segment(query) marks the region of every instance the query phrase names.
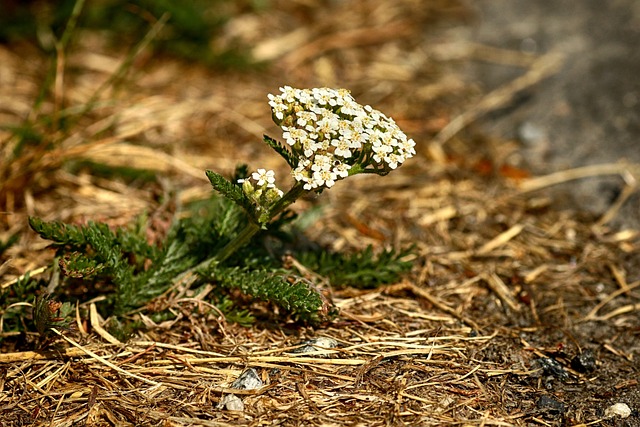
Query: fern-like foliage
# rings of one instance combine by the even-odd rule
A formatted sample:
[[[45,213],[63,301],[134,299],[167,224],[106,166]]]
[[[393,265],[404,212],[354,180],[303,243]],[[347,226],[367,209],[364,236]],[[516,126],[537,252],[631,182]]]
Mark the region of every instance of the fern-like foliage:
[[[74,310],[72,305],[68,303],[64,303],[54,300],[49,294],[45,293],[36,297],[34,301],[32,310],[34,322],[41,337],[45,337],[50,334],[52,328],[66,329],[69,325],[69,321],[70,315]]]
[[[298,261],[306,267],[323,276],[327,277],[334,286],[349,286],[359,288],[373,288],[379,285],[393,283],[399,280],[401,276],[412,268],[412,263],[406,259],[411,257],[413,248],[409,248],[399,251],[392,249],[386,249],[376,255],[370,245],[364,251],[350,254],[336,253],[323,250],[306,252],[301,253],[298,257]]]
[[[263,139],[266,144],[277,152],[289,165],[294,170],[298,165],[299,159],[297,156],[293,155],[291,151],[278,141],[272,138],[267,135],[263,135]]]
[[[35,326],[27,314],[28,310],[21,304],[27,301],[32,301],[33,297],[40,288],[47,286],[43,280],[32,279],[28,273],[10,287],[4,289],[0,289],[0,317],[2,318],[0,334],[0,343],[8,336],[3,333],[24,331],[25,326],[33,331]]]
[[[67,246],[70,248],[82,249],[85,242],[85,239],[81,228],[76,226],[71,225],[56,221],[46,222],[36,217],[29,217],[29,224],[31,228],[47,240],[52,240],[56,246]]]
[[[255,318],[249,310],[240,308],[237,305],[232,299],[225,295],[216,302],[216,306],[228,322],[240,324],[242,326],[249,327],[255,322]]]
[[[59,260],[59,265],[64,275],[71,278],[88,279],[100,275],[104,272],[105,268],[104,264],[99,262],[97,259],[89,257],[80,252],[72,252],[70,253],[65,253]]]
[[[237,289],[257,299],[274,303],[293,315],[305,320],[323,320],[334,313],[334,308],[322,294],[311,282],[300,277],[283,272],[263,269],[257,269],[253,270],[239,267],[217,267],[213,272],[216,279],[221,286]]]
[[[69,277],[88,279],[96,278],[113,282],[116,288],[114,306],[115,313],[120,314],[140,306],[163,291],[163,287],[148,286],[149,280],[154,274],[155,270],[144,270],[144,264],[148,261],[158,261],[161,257],[161,250],[148,244],[141,234],[132,229],[119,229],[113,232],[107,224],[90,222],[86,225],[78,226],[53,222],[46,222],[32,216],[29,220],[30,226],[44,238],[53,241],[53,246],[57,248],[61,258],[61,268]]]
[[[297,217],[285,210],[245,245],[223,261],[203,266],[205,260],[213,259],[243,230],[251,219],[245,210],[247,201],[240,187],[214,173],[207,173],[212,183],[225,197],[213,196],[209,199],[192,204],[180,215],[160,244],[148,243],[145,217],[125,228],[111,229],[106,224],[91,222],[85,225],[72,225],[29,218],[31,227],[56,248],[60,267],[67,280],[83,280],[86,287],[108,292],[109,312],[119,317],[142,307],[168,289],[181,274],[187,271],[195,271],[200,276],[195,285],[206,283],[214,285],[213,299],[225,305],[225,311],[231,313],[228,296],[234,295],[229,289],[238,290],[248,297],[277,305],[285,312],[305,321],[325,320],[335,314],[334,307],[314,284],[294,271],[283,267],[282,254],[291,251],[302,264],[319,274],[327,277],[333,285],[368,288],[395,281],[412,267],[407,258],[411,250],[385,250],[376,254],[370,246],[362,252],[352,254],[330,253],[314,245],[304,244],[292,222]],[[41,305],[40,318],[46,318],[48,306]],[[247,175],[246,167],[236,170],[236,176]],[[247,322],[251,319],[242,313],[238,318]]]
[[[228,180],[223,176],[211,170],[207,170],[206,175],[214,189],[229,200],[233,202],[244,209],[251,217],[255,217],[255,212],[253,204],[245,194],[240,186]]]
[[[231,240],[247,221],[246,214],[232,202],[222,197],[214,197],[190,207],[191,215],[177,222],[159,247],[151,245],[146,241],[144,226],[134,226],[128,228],[112,230],[105,224],[91,222],[81,226],[43,221],[37,218],[30,218],[30,226],[44,238],[53,241],[52,247],[57,248],[62,272],[68,277],[94,283],[105,282],[113,285],[115,291],[110,296],[114,315],[120,315],[139,308],[166,290],[176,277],[214,255]],[[311,283],[301,278],[289,275],[279,267],[280,263],[265,246],[263,237],[260,233],[249,245],[243,248],[223,265],[216,265],[212,271],[200,271],[202,279],[210,282],[224,289],[234,288],[253,298],[271,302],[301,319],[316,320],[331,313],[331,305]],[[285,239],[288,233],[281,229],[293,219],[293,215],[283,214],[273,226],[273,235]]]
[[[160,246],[147,243],[144,221],[126,228],[112,230],[105,224],[92,222],[82,226],[71,225],[58,222],[46,222],[34,217],[29,219],[30,226],[44,238],[52,241],[60,256],[60,266],[66,276],[94,282],[103,281],[114,285],[114,292],[111,296],[114,314],[119,315],[140,307],[166,290],[178,275],[196,265],[222,248],[247,220],[240,209],[224,199],[216,197],[191,207],[196,214],[176,222]]]

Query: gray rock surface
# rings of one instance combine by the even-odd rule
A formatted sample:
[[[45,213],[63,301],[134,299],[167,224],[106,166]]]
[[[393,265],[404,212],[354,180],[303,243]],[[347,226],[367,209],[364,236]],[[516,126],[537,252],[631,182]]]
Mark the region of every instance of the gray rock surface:
[[[491,46],[544,53],[554,51],[565,54],[565,63],[560,71],[520,97],[511,106],[482,119],[483,130],[501,137],[518,139],[522,145],[521,153],[527,167],[540,174],[586,165],[625,161],[640,164],[640,0],[477,0],[471,3],[477,11],[477,22],[471,36],[474,41]],[[616,199],[626,184],[619,176],[601,176],[565,183],[553,189],[557,200],[566,201],[579,208],[599,215],[606,211]],[[473,77],[491,90],[522,74],[522,69],[487,63],[478,63],[472,67]],[[640,195],[637,190],[623,206],[613,222],[613,226],[640,228]]]

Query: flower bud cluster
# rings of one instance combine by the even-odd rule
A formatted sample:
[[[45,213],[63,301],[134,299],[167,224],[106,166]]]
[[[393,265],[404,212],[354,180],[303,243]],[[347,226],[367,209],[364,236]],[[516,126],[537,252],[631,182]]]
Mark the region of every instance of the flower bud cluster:
[[[275,186],[275,174],[273,170],[258,169],[257,171],[252,173],[250,178],[238,180],[238,183],[242,185],[243,191],[248,197],[257,207],[258,211],[270,206],[283,197],[283,192]]]
[[[306,190],[319,189],[332,187],[336,181],[356,173],[368,170],[383,174],[395,169],[407,159],[415,155],[415,142],[404,134],[392,119],[369,106],[363,106],[357,103],[348,90],[327,88],[299,89],[285,86],[280,88],[281,94],[268,96],[274,122],[282,128],[284,139],[298,159],[297,167],[292,170],[292,175],[296,181],[303,182]],[[368,165],[373,168],[365,169]]]

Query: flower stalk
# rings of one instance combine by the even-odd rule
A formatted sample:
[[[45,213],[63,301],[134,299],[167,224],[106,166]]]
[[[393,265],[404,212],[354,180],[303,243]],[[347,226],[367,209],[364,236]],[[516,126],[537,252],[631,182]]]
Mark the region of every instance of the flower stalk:
[[[201,263],[198,267],[209,266],[222,263],[250,241],[252,237],[262,229],[266,229],[269,223],[305,193],[322,191],[331,187],[338,181],[360,173],[386,175],[415,154],[415,142],[404,134],[392,119],[372,107],[359,105],[347,90],[326,88],[300,89],[284,86],[278,95],[268,95],[273,120],[283,131],[282,136],[286,143],[282,145],[265,135],[265,142],[282,156],[292,168],[291,175],[295,182],[285,195],[275,184],[275,174],[272,170],[259,169],[249,177],[232,184],[211,181],[215,188],[243,207],[250,217],[248,224],[215,256]]]
[[[213,257],[203,262],[203,265],[209,265],[213,262],[219,264],[225,261],[238,250],[245,246],[257,232],[266,227],[265,225],[297,200],[305,191],[300,184],[296,184],[281,198],[270,207],[261,217],[258,222],[250,221],[246,225],[235,238],[226,245]]]

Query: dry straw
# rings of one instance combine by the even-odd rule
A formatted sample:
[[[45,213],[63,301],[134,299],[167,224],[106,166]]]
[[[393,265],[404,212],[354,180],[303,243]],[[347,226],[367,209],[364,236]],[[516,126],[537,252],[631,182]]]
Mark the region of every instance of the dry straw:
[[[607,224],[636,187],[639,165],[621,164],[596,165],[518,181],[497,173],[485,178],[472,170],[479,148],[460,145],[466,127],[556,71],[561,59],[554,54],[535,57],[468,44],[452,45],[424,32],[441,13],[463,13],[453,2],[336,2],[316,10],[296,2],[283,2],[252,21],[238,21],[234,32],[254,44],[256,57],[274,59],[273,67],[255,75],[229,75],[166,59],[158,66],[148,63],[118,98],[104,92],[93,114],[66,137],[58,148],[38,158],[38,167],[51,168],[32,186],[22,185],[25,174],[12,175],[15,185],[4,189],[5,231],[21,226],[26,213],[67,221],[106,219],[114,226],[127,224],[144,209],[161,219],[170,209],[156,201],[178,189],[186,189],[175,203],[206,197],[203,169],[232,170],[237,161],[260,161],[265,168],[287,173],[255,139],[271,127],[263,97],[282,84],[281,75],[304,86],[345,86],[398,116],[398,124],[419,141],[416,160],[375,184],[354,178],[349,186],[335,185],[322,204],[323,216],[306,231],[309,239],[337,250],[415,243],[418,252],[413,273],[400,283],[374,290],[332,289],[332,297],[342,313],[334,322],[313,329],[286,323],[258,304],[259,322],[250,329],[226,322],[180,285],[170,307],[178,316],[171,324],[156,324],[144,313],[131,317],[148,325],[125,343],[112,337],[97,314],[99,300],[80,305],[74,328],[56,331],[58,340],[45,349],[35,349],[35,337],[26,335],[30,352],[10,345],[15,337],[4,336],[0,364],[0,416],[6,425],[167,425],[178,426],[339,425],[502,426],[557,425],[562,422],[539,409],[537,399],[544,394],[564,401],[568,410],[564,425],[582,426],[602,424],[603,396],[619,397],[637,390],[637,342],[630,332],[639,328],[637,257],[640,247],[637,230],[610,230]],[[572,180],[606,175],[621,176],[628,187],[606,215],[594,219],[555,209],[542,190]],[[11,76],[37,76],[35,54],[20,56],[0,45],[3,68],[0,87],[3,121],[14,124],[27,112],[37,86],[31,81],[18,86]],[[86,159],[124,167],[132,161],[170,177],[159,186],[134,188],[84,173],[76,177],[58,168],[63,159]],[[488,94],[473,97],[472,85],[454,71],[457,62],[477,58],[523,67],[524,75]],[[31,235],[9,251],[12,261],[3,269],[0,288],[7,293],[27,271],[44,278],[51,254]],[[567,385],[537,370],[534,359],[553,356],[567,369],[573,356],[595,348],[599,371],[582,373],[569,369],[570,381]],[[91,80],[66,76],[63,98],[87,101],[110,75],[94,68]],[[98,51],[110,70],[125,61],[90,37],[69,62],[86,71]],[[266,385],[251,391],[229,390],[229,386],[248,367],[255,367]],[[316,335],[335,339],[340,346],[308,355],[290,352]],[[232,391],[244,400],[244,414],[216,409],[222,395]],[[33,158],[25,158],[23,170],[33,175]],[[308,18],[301,31],[292,24]],[[79,314],[89,312],[90,327]],[[303,200],[305,208],[317,201]]]

